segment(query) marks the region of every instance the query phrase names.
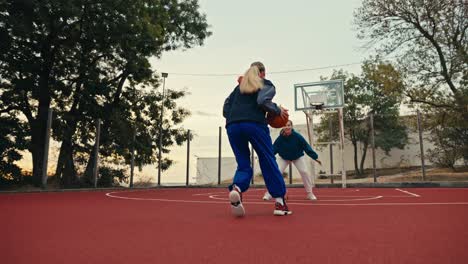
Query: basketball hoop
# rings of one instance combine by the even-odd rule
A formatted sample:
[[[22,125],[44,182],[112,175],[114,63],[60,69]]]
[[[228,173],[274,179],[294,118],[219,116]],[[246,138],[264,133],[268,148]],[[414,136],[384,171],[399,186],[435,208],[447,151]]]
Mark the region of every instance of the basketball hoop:
[[[323,110],[324,107],[324,103],[311,103],[311,107],[316,110]]]
[[[346,189],[346,174],[344,158],[344,124],[343,120],[344,94],[344,80],[329,80],[320,82],[300,83],[294,85],[295,107],[295,111],[303,111],[306,116],[309,140],[310,145],[314,146],[314,126],[313,124],[314,120],[313,116],[337,112],[340,131],[340,139],[339,143],[341,156],[341,169],[342,187]],[[312,177],[315,181],[315,166],[312,162]]]

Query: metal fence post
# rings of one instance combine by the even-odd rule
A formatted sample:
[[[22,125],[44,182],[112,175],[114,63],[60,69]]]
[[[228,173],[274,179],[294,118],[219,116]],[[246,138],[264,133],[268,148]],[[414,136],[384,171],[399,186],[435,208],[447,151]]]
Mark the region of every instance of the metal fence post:
[[[41,184],[43,189],[47,189],[47,183],[48,173],[47,175],[48,167],[48,155],[49,151],[50,133],[52,121],[52,117],[53,111],[50,107],[48,110],[48,117],[46,123],[45,139],[44,148],[44,152],[42,168],[42,179]]]
[[[425,166],[424,151],[422,132],[421,117],[421,116],[420,112],[421,111],[417,110],[417,123],[419,136],[420,148],[421,162],[422,178],[424,182],[426,178]]]
[[[374,182],[377,182],[376,162],[375,145],[375,139],[374,120],[372,112],[369,116],[371,132],[371,138],[372,152],[373,170],[373,174]]]
[[[189,184],[189,175],[190,157],[190,144],[191,134],[190,129],[188,129],[187,134],[187,159],[186,176],[186,186],[190,185]]]
[[[342,180],[342,188],[346,188],[347,184],[345,165],[344,150],[345,144],[344,129],[344,125],[343,108],[338,108],[338,115],[340,130],[340,144],[341,160],[342,166],[341,170],[342,170],[341,174]]]
[[[331,177],[330,175],[331,184],[335,183],[334,182],[333,173],[333,126],[332,121],[333,121],[331,117],[329,119],[329,130],[330,142],[329,146],[330,162],[330,171]]]
[[[167,76],[168,78],[168,73],[162,73],[163,81],[163,89],[162,94],[160,119],[159,130],[159,141],[158,145],[159,149],[159,153],[158,158],[159,156],[158,167],[158,176],[157,183],[159,187],[161,183],[161,173],[162,153],[162,137],[163,127],[162,129],[163,119],[164,106],[165,96],[165,81]]]
[[[97,182],[99,166],[99,154],[100,128],[101,121],[102,120],[98,119],[96,121],[96,139],[94,153],[95,156],[93,168],[93,178],[94,188],[97,188]]]
[[[130,183],[129,187],[132,188],[133,188],[134,170],[135,151],[135,149],[136,134],[136,130],[134,127],[133,132],[132,138],[131,153],[131,160],[130,167]]]
[[[289,166],[289,183],[292,184],[293,183],[292,170],[292,163],[290,163]]]
[[[222,184],[221,183],[221,154],[222,132],[222,128],[223,127],[219,126],[219,134],[218,151],[218,185]]]

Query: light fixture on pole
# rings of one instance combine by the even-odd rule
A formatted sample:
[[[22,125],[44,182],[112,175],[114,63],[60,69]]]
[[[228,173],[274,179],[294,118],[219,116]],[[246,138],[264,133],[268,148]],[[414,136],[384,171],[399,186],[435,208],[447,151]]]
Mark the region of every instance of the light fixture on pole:
[[[161,111],[159,129],[159,142],[158,147],[159,151],[158,160],[158,178],[157,183],[159,187],[161,183],[161,171],[162,151],[162,133],[163,113],[164,109],[165,89],[165,80],[168,76],[168,73],[162,73],[163,81],[163,87],[161,105]]]

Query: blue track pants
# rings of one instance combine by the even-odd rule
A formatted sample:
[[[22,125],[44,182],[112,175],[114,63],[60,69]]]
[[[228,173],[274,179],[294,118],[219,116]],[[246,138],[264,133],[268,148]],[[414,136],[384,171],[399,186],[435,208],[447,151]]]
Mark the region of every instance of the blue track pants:
[[[248,189],[253,175],[253,171],[251,163],[249,144],[250,141],[258,156],[261,169],[268,191],[273,197],[284,197],[286,192],[285,182],[279,169],[273,152],[273,148],[269,130],[267,125],[254,122],[240,122],[230,124],[226,127],[229,140],[237,162],[237,169],[234,176],[233,184],[229,186],[230,191],[233,185],[238,186],[243,193]]]

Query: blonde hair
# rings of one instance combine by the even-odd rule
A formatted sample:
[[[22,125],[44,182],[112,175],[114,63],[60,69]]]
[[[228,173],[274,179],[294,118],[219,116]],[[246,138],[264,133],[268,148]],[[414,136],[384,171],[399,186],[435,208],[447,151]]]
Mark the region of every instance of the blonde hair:
[[[253,62],[250,67],[245,73],[240,84],[240,92],[243,94],[249,94],[254,93],[263,88],[264,82],[263,84],[263,80],[260,76],[260,73],[265,71],[265,69],[264,65],[260,62]]]

